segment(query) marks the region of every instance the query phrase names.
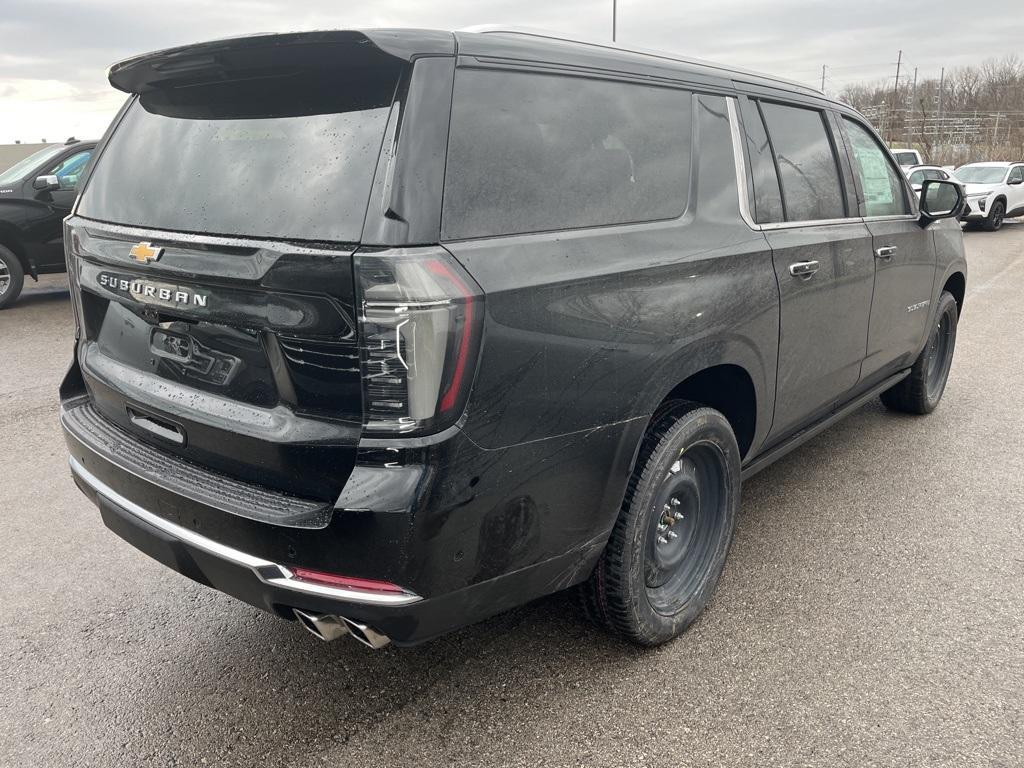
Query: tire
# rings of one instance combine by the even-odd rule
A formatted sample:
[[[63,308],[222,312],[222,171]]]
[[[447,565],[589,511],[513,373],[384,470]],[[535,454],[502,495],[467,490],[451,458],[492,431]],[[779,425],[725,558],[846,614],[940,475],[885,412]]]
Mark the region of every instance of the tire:
[[[675,400],[659,410],[644,438],[622,507],[608,543],[589,580],[578,587],[578,601],[587,616],[598,625],[642,646],[657,646],[683,633],[706,607],[718,583],[733,536],[740,495],[740,454],[732,429],[721,412],[693,403]]]
[[[12,305],[20,295],[24,284],[24,270],[17,256],[5,246],[0,245],[0,311]]]
[[[998,199],[993,205],[988,215],[981,226],[987,231],[996,231],[1000,229],[1003,223],[1005,216],[1005,203]]]
[[[942,397],[950,369],[955,348],[958,314],[956,301],[950,293],[944,291],[939,298],[934,324],[925,347],[916,360],[908,376],[881,395],[881,399],[885,406],[894,411],[923,415],[934,411]]]

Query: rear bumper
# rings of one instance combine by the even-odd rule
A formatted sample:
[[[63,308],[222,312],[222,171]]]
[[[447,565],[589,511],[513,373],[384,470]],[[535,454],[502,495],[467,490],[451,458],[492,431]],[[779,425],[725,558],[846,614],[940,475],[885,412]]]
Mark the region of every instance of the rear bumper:
[[[207,500],[188,497],[189,488],[170,488],[164,479],[130,466],[127,458],[139,445],[130,435],[123,435],[117,452],[108,451],[79,421],[68,417],[68,411],[83,404],[79,401],[65,403],[61,419],[69,452],[71,471],[78,486],[97,507],[106,526],[137,549],[185,576],[283,618],[294,619],[294,609],[344,616],[387,635],[398,646],[422,642],[572,585],[588,577],[609,535],[603,526],[584,540],[578,538],[554,557],[543,557],[543,536],[517,542],[510,520],[523,527],[522,503],[499,508],[500,517],[482,515],[476,525],[477,506],[463,502],[454,513],[414,499],[407,508],[384,512],[338,509],[323,527],[293,527],[226,512]],[[294,579],[290,563],[353,576],[383,580],[402,586],[404,593],[381,593],[328,587]],[[452,485],[452,477],[436,469],[448,462],[434,461],[430,471],[438,483]],[[430,478],[413,485],[415,498],[421,499]],[[372,497],[388,499],[388,489],[374,484]],[[473,455],[463,452],[459,457],[475,472]],[[459,523],[449,536],[440,521]],[[403,473],[395,472],[396,483],[409,487]],[[475,553],[468,546],[481,542]],[[451,519],[464,512],[463,520]]]

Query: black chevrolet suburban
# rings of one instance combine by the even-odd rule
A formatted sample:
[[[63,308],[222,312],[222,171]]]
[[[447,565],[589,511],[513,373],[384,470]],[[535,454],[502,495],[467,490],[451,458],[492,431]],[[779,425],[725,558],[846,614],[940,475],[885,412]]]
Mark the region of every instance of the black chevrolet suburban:
[[[39,275],[64,271],[66,263],[62,240],[63,228],[62,221],[70,212],[76,196],[78,181],[84,174],[96,143],[72,138],[63,144],[47,146],[0,173],[0,310],[11,306],[20,296],[26,275],[38,280]]]
[[[323,640],[348,635],[370,646],[415,644],[558,590],[575,588],[580,606],[597,624],[642,645],[655,645],[681,634],[712,598],[733,534],[742,481],[875,396],[897,411],[928,414],[943,395],[964,300],[966,267],[957,216],[964,200],[958,184],[928,180],[919,203],[891,154],[860,114],[803,86],[714,65],[519,32],[368,30],[256,36],[164,50],[115,64],[108,78],[130,97],[104,138],[65,233],[77,331],[73,364],[61,388],[61,414],[74,478],[115,533],[160,562],[206,585],[301,624]]]

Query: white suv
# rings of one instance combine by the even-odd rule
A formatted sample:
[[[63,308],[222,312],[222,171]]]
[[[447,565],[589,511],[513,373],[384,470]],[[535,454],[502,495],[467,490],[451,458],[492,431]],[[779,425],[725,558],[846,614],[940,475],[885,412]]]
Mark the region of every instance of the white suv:
[[[985,230],[994,231],[1000,228],[1005,218],[1024,214],[1024,162],[984,162],[963,165],[954,172],[954,177],[965,185],[967,205],[961,218],[967,224],[981,224]]]

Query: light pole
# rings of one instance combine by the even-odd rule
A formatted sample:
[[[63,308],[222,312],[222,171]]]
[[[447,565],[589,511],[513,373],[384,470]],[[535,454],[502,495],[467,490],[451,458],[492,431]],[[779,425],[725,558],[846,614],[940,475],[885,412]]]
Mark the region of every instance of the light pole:
[[[612,42],[616,42],[617,27],[617,0],[612,0]]]

